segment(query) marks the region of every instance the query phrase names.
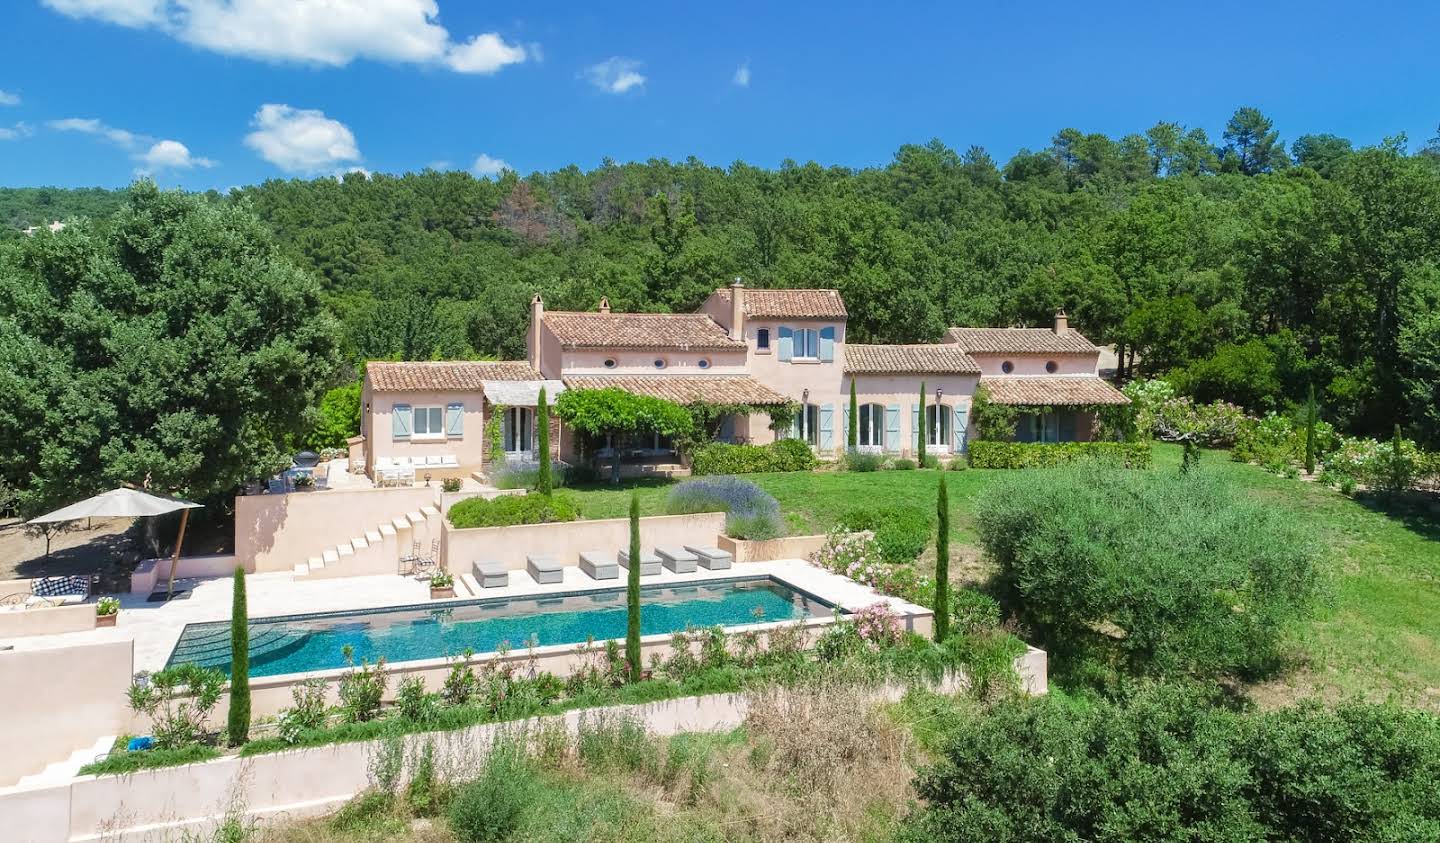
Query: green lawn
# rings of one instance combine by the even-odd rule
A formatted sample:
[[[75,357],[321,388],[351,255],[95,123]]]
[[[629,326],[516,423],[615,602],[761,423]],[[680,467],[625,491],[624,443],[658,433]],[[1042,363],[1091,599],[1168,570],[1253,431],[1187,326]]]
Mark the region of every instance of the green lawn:
[[[1433,497],[1390,506],[1362,497],[1353,500],[1321,485],[1273,476],[1255,467],[1233,463],[1224,452],[1206,453],[1203,469],[1221,473],[1245,491],[1293,513],[1296,519],[1311,526],[1330,550],[1331,602],[1296,638],[1297,666],[1284,677],[1253,689],[1261,702],[1277,703],[1315,692],[1334,699],[1358,693],[1375,699],[1393,695],[1407,703],[1440,710],[1440,501]],[[824,532],[845,512],[855,507],[907,505],[933,508],[937,475],[936,471],[889,471],[869,473],[824,472],[750,475],[751,479],[778,499],[794,533]],[[973,501],[999,471],[973,470],[947,473],[952,511],[952,547],[973,563],[953,566],[961,577],[984,575],[983,564],[974,563],[976,539],[970,514]],[[643,514],[661,514],[670,482],[644,481],[615,488],[584,489],[577,492],[586,518],[624,517],[631,489],[639,489]],[[1156,450],[1154,471],[1178,471],[1180,448],[1161,444]],[[1043,482],[1044,470],[1035,470],[1036,482]]]

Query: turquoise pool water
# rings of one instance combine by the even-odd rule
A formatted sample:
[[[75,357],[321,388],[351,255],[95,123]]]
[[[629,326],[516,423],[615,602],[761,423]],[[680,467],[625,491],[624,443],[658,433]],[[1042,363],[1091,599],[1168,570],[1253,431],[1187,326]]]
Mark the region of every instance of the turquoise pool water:
[[[618,588],[526,598],[479,599],[438,606],[421,605],[372,610],[253,619],[250,623],[250,675],[267,676],[346,667],[342,649],[349,644],[358,660],[398,662],[458,655],[468,649],[478,653],[496,651],[504,641],[517,650],[532,641],[538,646],[624,638],[627,620],[625,589]],[[646,585],[641,590],[643,635],[672,633],[692,627],[729,626],[831,615],[831,605],[769,577],[753,577],[684,585]],[[229,622],[187,624],[167,664],[194,663],[230,671]]]

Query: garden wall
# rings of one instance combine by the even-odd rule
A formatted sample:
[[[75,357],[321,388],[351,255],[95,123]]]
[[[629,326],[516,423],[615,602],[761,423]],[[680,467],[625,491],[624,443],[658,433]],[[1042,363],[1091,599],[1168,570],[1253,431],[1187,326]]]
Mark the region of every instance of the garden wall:
[[[348,541],[400,516],[439,503],[440,487],[436,485],[427,487],[334,490],[241,496],[236,498],[235,557],[249,572],[288,571],[336,544]]]
[[[0,785],[11,785],[23,776],[32,774],[107,735],[121,734],[130,727],[131,716],[125,701],[133,670],[133,641],[127,640],[59,647],[0,651],[0,768]],[[8,821],[9,811],[0,810],[0,817],[7,817],[6,828],[13,831],[16,827]],[[93,626],[93,605],[81,606],[89,612]]]
[[[825,535],[794,536],[764,541],[752,541],[732,539],[721,534],[717,540],[719,547],[732,553],[736,562],[772,561],[786,559],[808,560],[811,555],[821,549],[826,539]]]
[[[189,577],[227,577],[233,574],[237,561],[236,555],[232,554],[180,557],[175,575],[177,579]],[[168,585],[172,557],[143,560],[131,575],[131,594],[149,594]]]
[[[232,756],[203,763],[140,771],[122,776],[79,777],[65,784],[24,789],[0,790],[0,812],[12,829],[25,829],[25,841],[47,843],[99,839],[120,843],[186,834],[209,834],[230,814],[248,821],[289,820],[331,812],[372,785],[368,772],[384,745],[381,740],[308,748],[243,758]],[[642,721],[653,735],[664,736],[687,732],[728,731],[742,724],[749,710],[745,695],[719,694],[644,704],[587,709],[520,722],[480,725],[461,730],[407,736],[405,753],[408,760],[427,742],[434,747],[437,772],[445,778],[463,780],[475,771],[496,736],[534,727],[560,725],[574,735],[583,719],[626,717]],[[1044,666],[1044,652],[1032,649],[1015,661],[1028,689],[1035,686],[1027,672]],[[873,698],[876,703],[898,700],[908,690],[899,684],[875,688]],[[956,675],[941,684],[941,690],[954,690],[964,686],[964,677]],[[1043,672],[1035,692],[1044,693]]]
[[[525,570],[527,555],[539,554],[552,556],[566,566],[577,566],[580,552],[593,550],[615,553],[629,545],[629,520],[624,518],[516,526],[457,529],[446,522],[442,532],[442,559],[449,571],[457,574],[470,573],[474,562],[484,560],[503,562],[510,570]],[[725,513],[698,513],[700,514],[644,517],[640,519],[641,544],[647,551],[658,545],[713,545],[724,529]]]
[[[89,630],[95,627],[96,606],[92,603],[77,603],[50,607],[38,606],[0,610],[0,639],[15,638]]]

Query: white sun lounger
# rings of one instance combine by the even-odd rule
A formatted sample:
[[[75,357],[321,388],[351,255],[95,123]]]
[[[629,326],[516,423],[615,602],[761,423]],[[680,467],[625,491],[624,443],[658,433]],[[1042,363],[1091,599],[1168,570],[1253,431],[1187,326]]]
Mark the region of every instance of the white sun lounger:
[[[509,571],[503,563],[491,560],[482,560],[473,563],[474,576],[482,588],[492,588],[509,586]]]
[[[527,556],[527,570],[537,584],[554,584],[563,582],[563,570],[560,562],[552,557],[541,555]]]
[[[639,561],[641,576],[647,576],[658,575],[661,570],[661,560],[655,553],[642,550]],[[631,561],[627,550],[621,550],[618,555],[619,566],[629,569]]]
[[[656,546],[655,551],[656,555],[661,559],[664,566],[675,573],[692,573],[696,571],[698,558],[695,554],[681,547],[669,546]]]
[[[713,546],[693,546],[687,545],[683,547],[697,557],[699,565],[709,570],[723,570],[732,568],[733,557],[729,552]]]
[[[579,554],[579,566],[584,573],[597,580],[619,579],[619,569],[613,555],[602,551],[584,551]]]

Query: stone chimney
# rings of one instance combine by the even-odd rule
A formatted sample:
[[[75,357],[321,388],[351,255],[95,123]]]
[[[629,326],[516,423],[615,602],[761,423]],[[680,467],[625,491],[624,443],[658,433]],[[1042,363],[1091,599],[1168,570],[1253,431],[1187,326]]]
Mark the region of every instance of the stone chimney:
[[[599,305],[598,312],[602,314],[609,314],[611,311],[610,305],[608,301],[608,297],[602,296]]]
[[[543,374],[542,363],[542,340],[541,327],[544,315],[544,307],[541,295],[537,292],[532,298],[531,307],[531,321],[529,342],[530,350],[530,360],[532,367]]]
[[[1069,330],[1068,325],[1068,318],[1063,308],[1058,310],[1055,315],[1054,330],[1054,334],[1063,336],[1067,334]]]
[[[729,337],[733,340],[744,339],[744,303],[745,288],[741,278],[737,276],[730,287],[731,295],[731,320],[729,328]]]

